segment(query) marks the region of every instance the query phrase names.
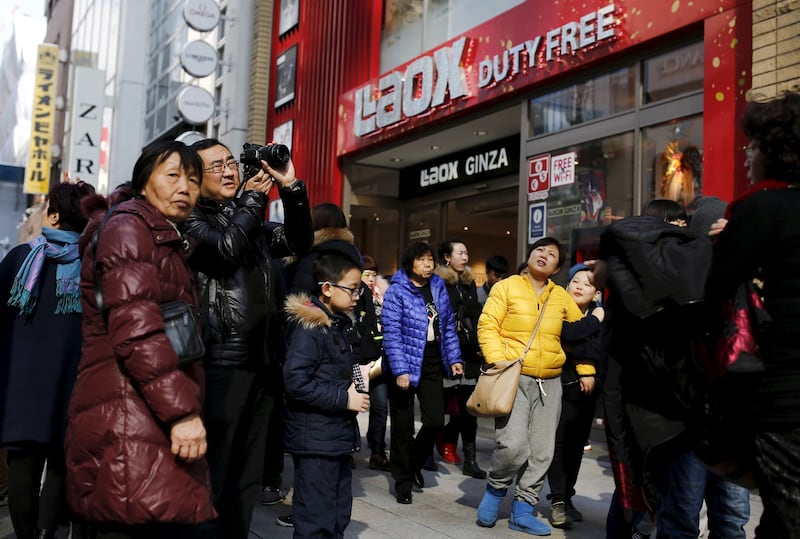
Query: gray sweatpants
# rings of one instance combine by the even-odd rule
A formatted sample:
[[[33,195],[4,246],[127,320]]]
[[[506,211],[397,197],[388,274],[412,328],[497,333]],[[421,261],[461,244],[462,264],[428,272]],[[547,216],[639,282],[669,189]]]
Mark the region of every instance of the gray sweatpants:
[[[540,380],[522,375],[514,404],[510,416],[495,419],[495,447],[492,455],[489,485],[496,489],[509,488],[516,474],[517,480],[515,498],[536,506],[539,500],[539,495],[554,454],[555,435],[561,412],[562,392],[560,377]]]

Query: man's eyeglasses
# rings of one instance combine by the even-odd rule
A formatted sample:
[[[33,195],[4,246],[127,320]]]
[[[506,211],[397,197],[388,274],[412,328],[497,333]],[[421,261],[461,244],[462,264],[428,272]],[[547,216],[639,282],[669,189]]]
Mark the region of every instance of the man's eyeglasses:
[[[363,288],[359,286],[354,288],[350,288],[345,286],[329,282],[330,281],[323,281],[316,283],[320,286],[327,282],[330,286],[340,289],[349,293],[352,297],[357,299],[360,298],[363,293]]]
[[[203,169],[206,172],[217,174],[223,173],[225,167],[232,171],[238,171],[239,161],[235,160],[230,160],[223,164],[218,162],[210,167]]]

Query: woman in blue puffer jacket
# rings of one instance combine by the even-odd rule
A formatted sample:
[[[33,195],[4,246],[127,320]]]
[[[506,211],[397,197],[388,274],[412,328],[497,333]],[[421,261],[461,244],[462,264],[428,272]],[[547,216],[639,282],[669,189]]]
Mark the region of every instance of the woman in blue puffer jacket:
[[[444,280],[433,273],[435,264],[431,247],[423,242],[414,242],[407,247],[401,257],[401,268],[395,274],[385,295],[382,314],[385,355],[396,383],[389,386],[389,397],[391,424],[391,472],[395,481],[395,495],[398,503],[412,504],[411,486],[425,487],[421,471],[423,463],[432,450],[436,439],[444,424],[444,404],[442,381],[444,376],[454,377],[463,375],[463,368],[453,312]],[[414,396],[420,401],[422,427],[414,438]]]

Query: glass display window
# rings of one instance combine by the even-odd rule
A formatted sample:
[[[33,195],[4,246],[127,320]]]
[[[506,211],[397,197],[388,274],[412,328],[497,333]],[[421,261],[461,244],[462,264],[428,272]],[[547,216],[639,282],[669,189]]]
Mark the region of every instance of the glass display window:
[[[634,196],[634,136],[632,131],[623,134],[602,138],[555,150],[550,153],[551,164],[557,162],[562,156],[573,155],[571,161],[574,171],[555,173],[552,164],[550,170],[551,184],[548,197],[544,202],[546,210],[546,223],[542,235],[555,237],[562,243],[568,255],[575,252],[577,239],[590,237],[606,225],[613,221],[632,215]],[[585,245],[579,259],[591,258],[592,245]],[[558,174],[567,180],[559,179]]]
[[[642,129],[642,182],[643,188],[642,199],[645,203],[651,199],[666,198],[679,202],[691,213],[695,200],[702,195],[703,164],[702,159],[703,137],[703,129],[702,115],[676,119],[657,125]]]
[[[532,99],[529,103],[529,136],[534,136],[552,133],[588,122],[605,118],[615,114],[633,110],[635,106],[636,71],[634,67],[628,66],[555,91]]]

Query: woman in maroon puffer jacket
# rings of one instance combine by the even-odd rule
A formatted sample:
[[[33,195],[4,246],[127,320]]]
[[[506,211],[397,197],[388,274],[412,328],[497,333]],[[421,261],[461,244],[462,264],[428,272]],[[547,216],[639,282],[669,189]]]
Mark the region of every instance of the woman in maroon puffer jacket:
[[[187,245],[174,224],[189,215],[198,196],[203,166],[196,153],[181,143],[170,141],[155,143],[145,149],[135,165],[131,185],[135,197],[114,207],[100,234],[96,255],[107,319],[107,323],[96,305],[92,238],[103,214],[96,212],[80,240],[83,257],[81,280],[84,347],[69,408],[69,423],[66,441],[68,503],[75,513],[95,526],[98,539],[105,537],[180,537],[191,533],[191,525],[215,518],[205,454],[206,440],[201,415],[203,376],[200,363],[179,370],[178,359],[165,334],[159,303],[180,299],[196,306],[198,302],[191,273],[185,262]]]

